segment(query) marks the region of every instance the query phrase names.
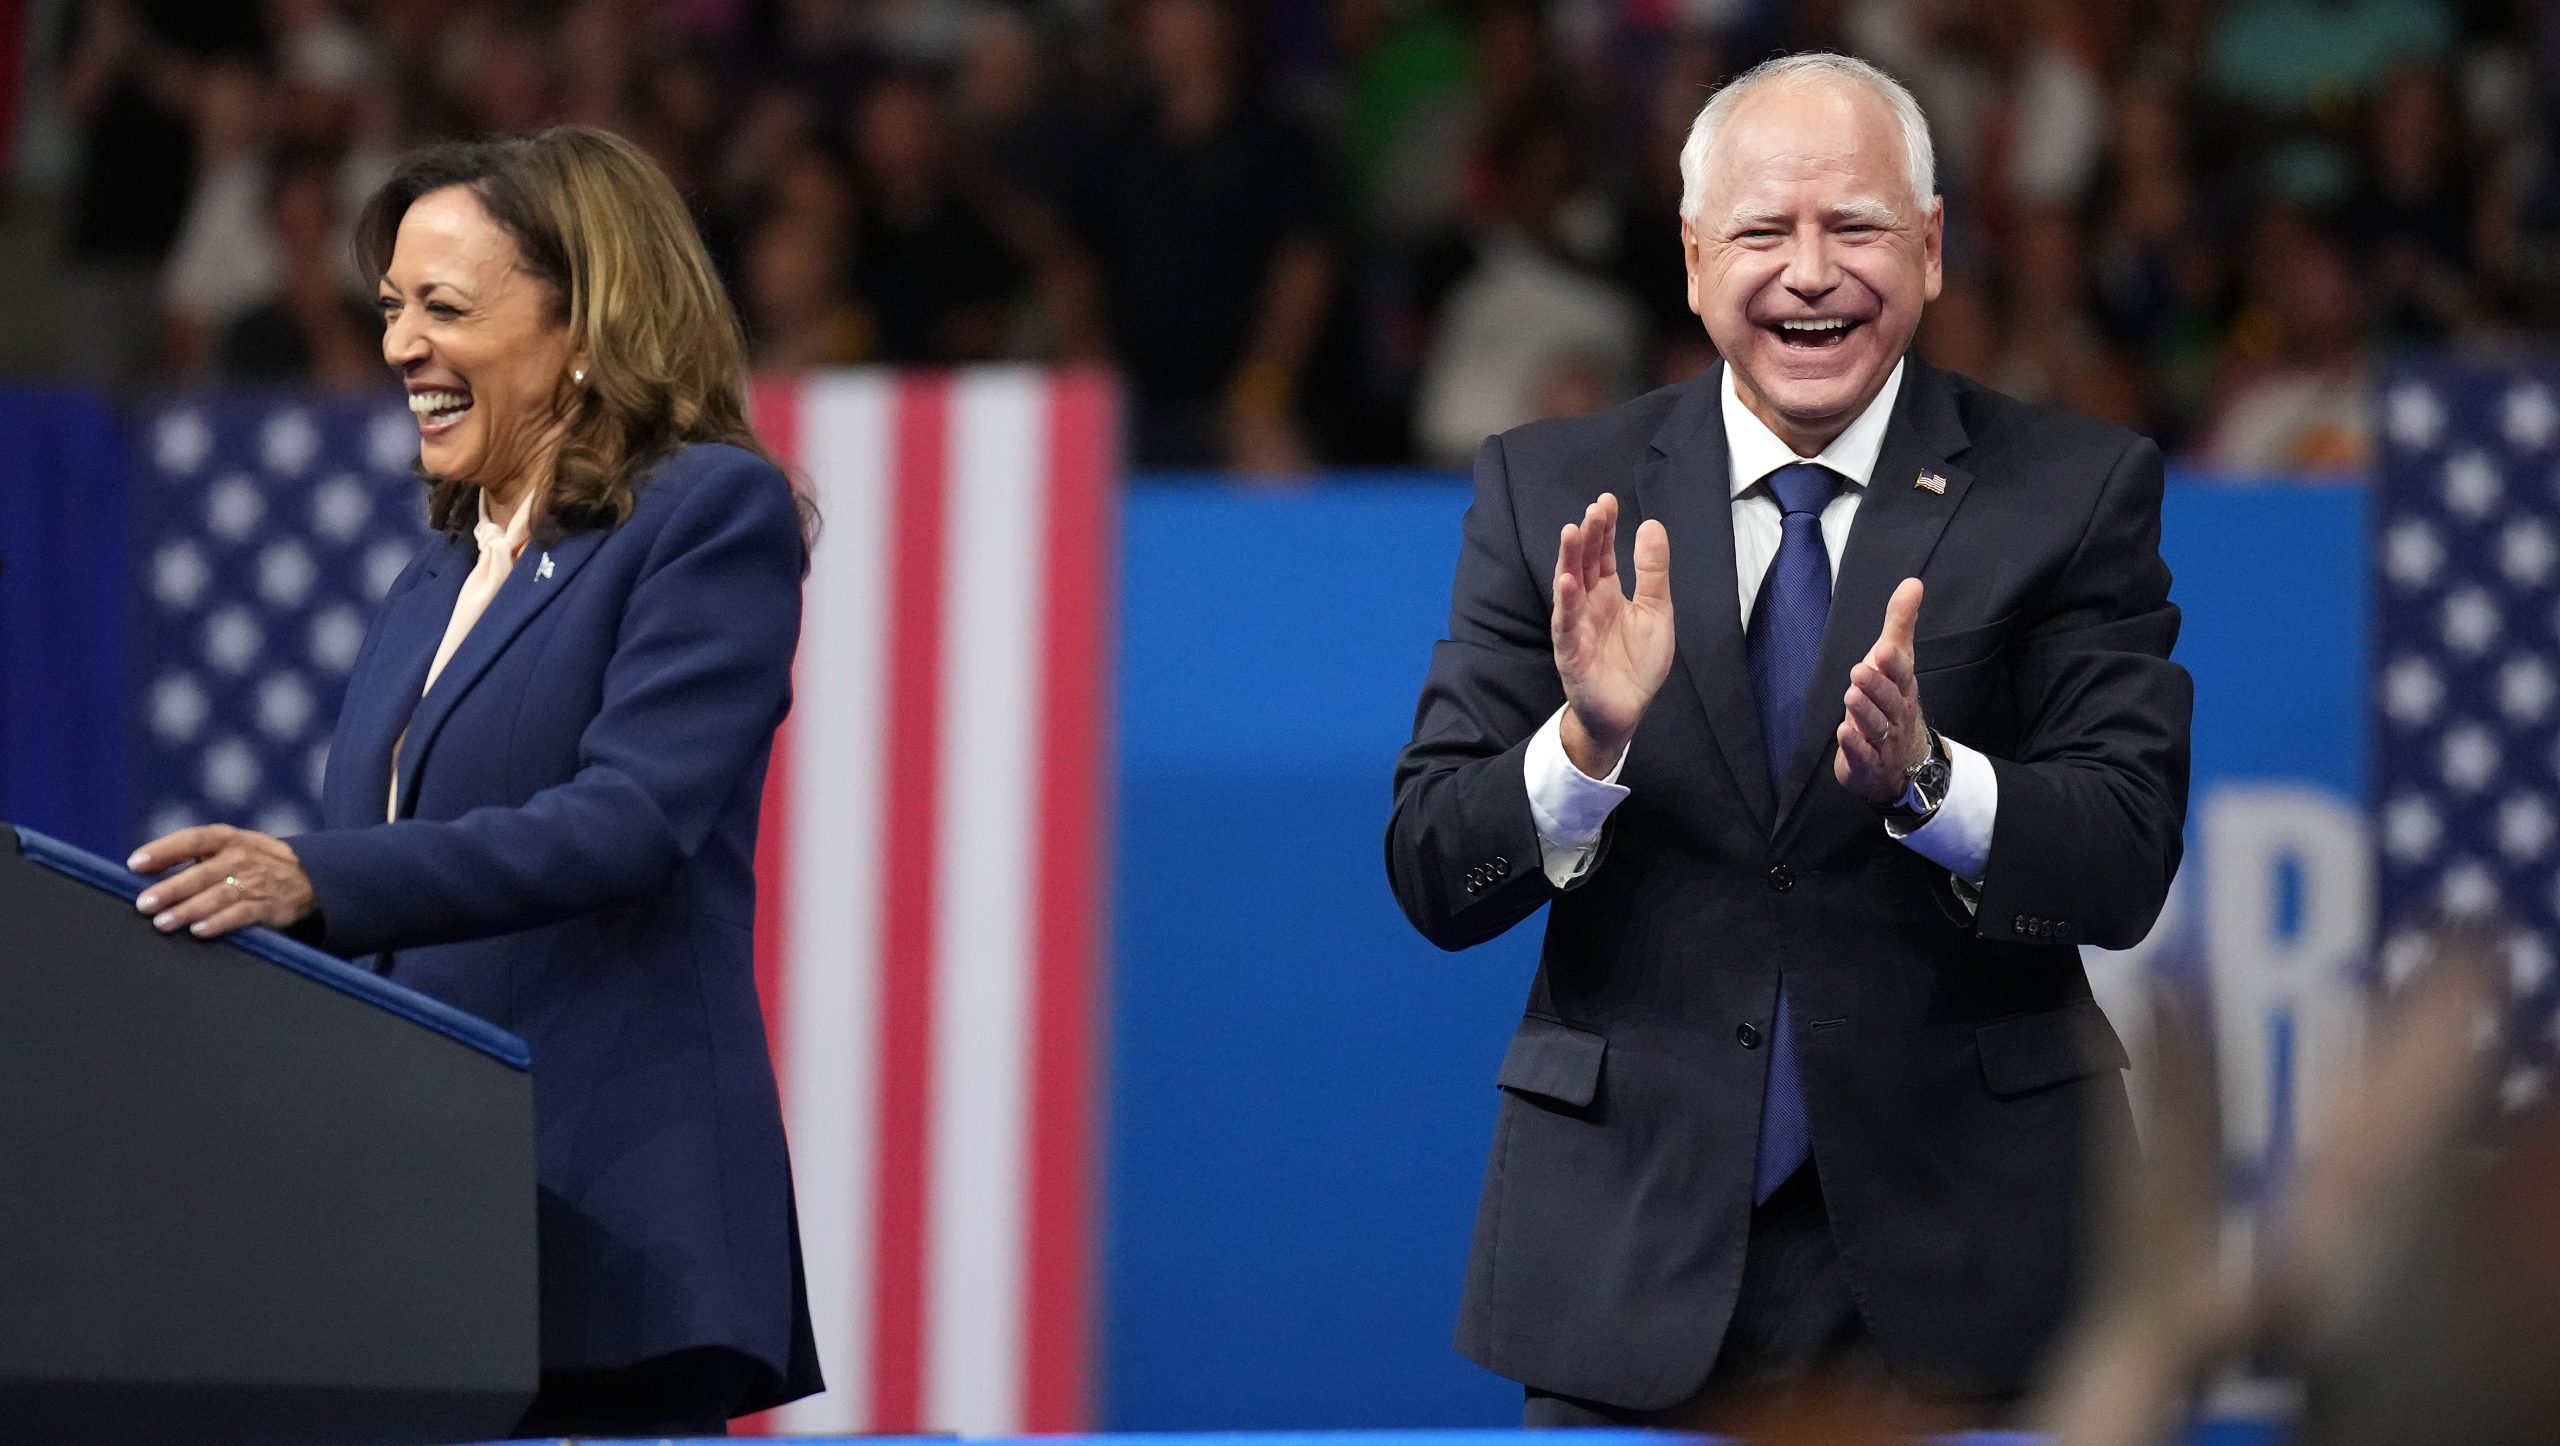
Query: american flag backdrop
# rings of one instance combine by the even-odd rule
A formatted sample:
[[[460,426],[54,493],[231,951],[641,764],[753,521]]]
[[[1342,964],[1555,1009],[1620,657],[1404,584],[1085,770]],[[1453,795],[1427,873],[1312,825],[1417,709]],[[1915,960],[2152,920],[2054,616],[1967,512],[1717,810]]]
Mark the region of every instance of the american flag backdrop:
[[[2560,971],[2553,966],[2560,939],[2560,367],[2436,362],[2406,364],[2382,380],[2374,525],[2375,745],[2380,959],[2386,982],[2395,984],[2425,957],[2428,927],[2447,918],[2496,921],[2508,931],[2509,1055],[2499,1086],[2506,1105],[2521,1109],[2560,1088]]]
[[[417,454],[416,424],[397,395],[364,400],[279,394],[176,399],[146,414],[137,432],[133,514],[136,526],[135,675],[140,738],[134,752],[139,839],[200,822],[233,822],[279,835],[309,830],[316,822],[320,778],[344,685],[375,606],[424,541],[422,489],[406,469]]]
[[[825,523],[808,582],[793,711],[776,744],[760,839],[757,968],[790,1136],[812,1310],[830,1390],[752,1424],[767,1431],[1063,1431],[1087,1426],[1103,858],[1117,398],[1100,377],[998,368],[931,374],[858,371],[759,381],[751,401],[759,436],[815,489]],[[144,832],[229,820],[284,834],[309,828],[343,683],[374,605],[423,539],[414,423],[400,402],[283,396],[175,399],[141,418],[138,465],[137,779]]]

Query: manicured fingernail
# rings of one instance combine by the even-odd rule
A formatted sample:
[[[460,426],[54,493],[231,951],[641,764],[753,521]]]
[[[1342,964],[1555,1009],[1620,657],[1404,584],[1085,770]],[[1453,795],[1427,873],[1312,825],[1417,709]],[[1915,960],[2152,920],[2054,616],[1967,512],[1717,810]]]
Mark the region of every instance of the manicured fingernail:
[[[147,913],[155,911],[159,905],[155,894],[145,893],[137,901],[137,907],[139,911]]]
[[[190,932],[195,935],[202,936],[208,932],[210,921],[200,921],[190,926]]]
[[[154,927],[164,931],[170,929],[174,924],[173,912],[163,912],[153,919]]]
[[[135,871],[142,871],[149,865],[149,857],[147,853],[142,851],[137,851],[128,858],[127,863],[128,869]]]

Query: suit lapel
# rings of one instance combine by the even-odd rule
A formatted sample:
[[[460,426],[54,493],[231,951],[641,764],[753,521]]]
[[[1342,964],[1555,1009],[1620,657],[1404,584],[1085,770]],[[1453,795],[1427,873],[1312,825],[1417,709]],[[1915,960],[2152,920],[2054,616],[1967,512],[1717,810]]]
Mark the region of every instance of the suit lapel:
[[[573,576],[601,544],[607,534],[600,530],[575,533],[549,544],[530,543],[492,601],[418,705],[399,746],[399,799],[404,813],[414,795],[417,775],[438,731],[463,696],[535,616],[568,586]],[[445,619],[449,621],[452,599],[459,594],[459,581],[446,595]],[[424,667],[416,675],[422,682]]]
[[[1663,463],[1638,481],[1637,496],[1643,517],[1663,522],[1672,543],[1671,586],[1677,642],[1676,671],[1686,672],[1709,718],[1712,733],[1739,790],[1764,834],[1776,818],[1736,597],[1736,565],[1730,492],[1730,464],[1721,413],[1721,370],[1711,368],[1678,403],[1652,441]]]
[[[1896,407],[1837,572],[1825,632],[1778,807],[1781,822],[1790,816],[1833,746],[1851,670],[1873,644],[1881,628],[1888,599],[1903,579],[1918,575],[1970,486],[1971,474],[1949,461],[1969,446],[1947,377],[1911,354]],[[1944,481],[1943,493],[1916,485],[1924,471]]]
[[[416,584],[386,603],[376,647],[363,676],[349,679],[341,735],[328,767],[333,825],[381,822],[390,779],[392,749],[417,710],[426,675],[474,557],[467,541],[442,537]]]

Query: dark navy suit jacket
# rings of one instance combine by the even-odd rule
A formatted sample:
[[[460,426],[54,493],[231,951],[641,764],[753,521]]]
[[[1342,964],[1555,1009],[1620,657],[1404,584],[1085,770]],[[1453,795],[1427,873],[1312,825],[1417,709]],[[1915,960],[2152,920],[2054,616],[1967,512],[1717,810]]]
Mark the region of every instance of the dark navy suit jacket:
[[[1460,1348],[1485,1366],[1546,1391],[1644,1410],[1675,1405],[1700,1389],[1734,1309],[1744,1259],[1767,1050],[1781,974],[1787,985],[1820,1182],[1848,1284],[1885,1357],[1911,1379],[1968,1394],[2019,1390],[2066,1310],[2093,1127],[2126,1124],[2121,1046],[2092,999],[2075,945],[2130,946],[2158,914],[2181,854],[2192,684],[2169,654],[2179,626],[2158,544],[2163,467],[2153,444],[2113,426],[2007,398],[1913,358],[1847,545],[1792,761],[1771,786],[1736,603],[1727,456],[1716,372],[1592,417],[1534,423],[1489,441],[1480,454],[1451,610],[1397,774],[1387,869],[1408,918],[1444,948],[1486,940],[1550,904],[1540,968],[1498,1081],[1503,1093],[1458,1328]],[[1622,498],[1619,573],[1629,579],[1637,524],[1659,518],[1668,530],[1678,658],[1633,738],[1597,864],[1562,892],[1544,874],[1523,775],[1526,743],[1563,700],[1548,631],[1558,534],[1604,489]],[[1956,903],[1945,870],[1887,837],[1874,812],[1832,780],[1832,744],[1851,667],[1874,643],[1893,587],[1915,574],[1927,584],[1914,659],[1928,720],[1993,760],[1999,808],[1978,914]]]
[[[535,1058],[543,1370],[611,1369],[690,1347],[730,1347],[768,1372],[744,1410],[820,1389],[805,1300],[787,1155],[752,969],[755,837],[771,739],[788,708],[805,556],[791,487],[773,465],[737,447],[689,445],[653,465],[626,524],[533,543],[423,700],[420,689],[476,553],[469,537],[434,540],[390,589],[355,664],[324,779],[324,830],[291,840],[318,896],[321,945],[525,1037]],[[398,822],[385,822],[395,738],[399,747]]]

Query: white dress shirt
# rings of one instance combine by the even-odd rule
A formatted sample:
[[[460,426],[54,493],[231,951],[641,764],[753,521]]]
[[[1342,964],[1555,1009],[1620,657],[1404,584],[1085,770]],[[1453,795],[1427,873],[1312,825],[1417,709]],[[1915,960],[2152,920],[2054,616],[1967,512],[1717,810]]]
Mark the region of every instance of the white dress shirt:
[[[473,533],[478,556],[474,570],[466,577],[422,690],[422,700],[505,583],[530,540],[535,508],[531,499],[522,501],[505,525],[491,519],[486,489],[477,493],[478,518]],[[392,769],[387,802],[387,820],[399,822],[398,758],[405,741],[405,726],[392,747]]]
[[[1738,603],[1745,630],[1764,578],[1783,536],[1783,510],[1761,481],[1779,468],[1810,459],[1845,480],[1821,514],[1820,525],[1834,580],[1865,489],[1869,484],[1904,375],[1900,362],[1870,405],[1815,458],[1801,458],[1743,404],[1730,367],[1723,368],[1722,413],[1727,440]],[[1546,875],[1559,888],[1577,883],[1588,869],[1607,817],[1632,790],[1617,782],[1625,756],[1604,780],[1589,778],[1572,763],[1561,745],[1561,708],[1534,735],[1524,759],[1527,790]],[[1977,890],[1986,872],[1997,808],[1997,777],[1986,758],[1951,738],[1944,738],[1951,768],[1947,792],[1936,815],[1898,841],[1947,869],[1952,877]]]

